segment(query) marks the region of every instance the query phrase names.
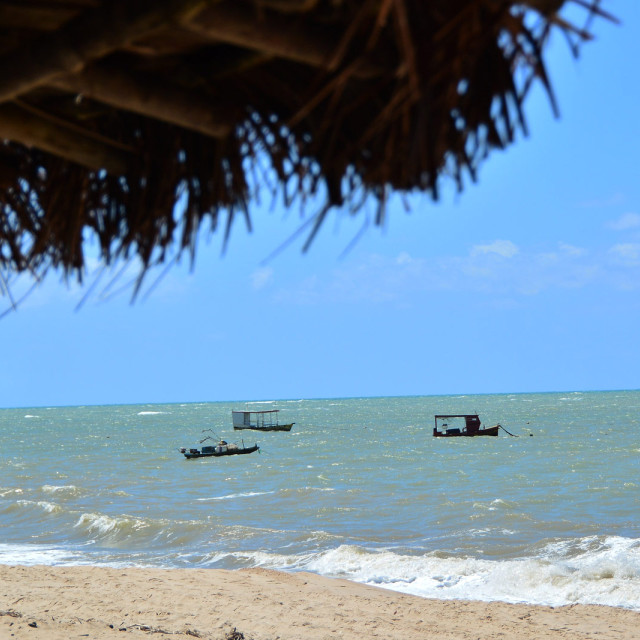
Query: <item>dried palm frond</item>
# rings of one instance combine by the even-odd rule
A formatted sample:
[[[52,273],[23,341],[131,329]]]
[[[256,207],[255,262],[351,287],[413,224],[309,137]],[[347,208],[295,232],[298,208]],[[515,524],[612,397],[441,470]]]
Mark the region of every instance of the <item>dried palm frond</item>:
[[[194,255],[198,233],[204,222],[215,230],[223,219],[226,235],[237,213],[247,218],[251,200],[250,177],[268,159],[274,179],[270,187],[289,203],[325,192],[326,201],[308,239],[308,244],[330,208],[348,202],[353,212],[370,196],[380,200],[379,222],[389,191],[423,191],[438,199],[441,182],[447,175],[461,190],[493,148],[506,148],[527,126],[523,104],[533,81],[540,80],[557,110],[543,54],[552,28],[565,33],[573,46],[589,38],[588,27],[594,15],[612,20],[596,0],[572,0],[585,11],[585,26],[571,24],[559,13],[571,0],[253,0],[21,0],[0,0],[0,184],[0,273],[44,273],[51,267],[82,279],[87,238],[97,238],[103,263],[138,256],[143,270],[185,250]]]

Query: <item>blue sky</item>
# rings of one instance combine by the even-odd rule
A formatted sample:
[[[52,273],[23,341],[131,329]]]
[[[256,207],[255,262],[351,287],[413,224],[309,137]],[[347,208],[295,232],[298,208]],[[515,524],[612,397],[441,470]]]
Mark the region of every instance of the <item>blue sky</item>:
[[[606,6],[623,21],[619,27],[598,19],[591,27],[595,37],[574,60],[563,37],[556,33],[546,59],[561,113],[557,120],[541,88],[534,90],[524,108],[531,134],[503,152],[494,152],[482,166],[477,184],[469,182],[461,195],[448,185],[439,204],[416,193],[409,198],[409,213],[395,196],[384,228],[373,226],[373,207],[354,218],[336,211],[325,223],[308,252],[303,255],[301,235],[270,259],[270,254],[287,241],[301,224],[300,208],[271,207],[267,196],[252,208],[253,233],[236,223],[226,255],[221,255],[222,235],[202,233],[193,271],[186,259],[167,273],[149,295],[130,303],[130,289],[103,301],[99,284],[76,311],[87,289],[64,285],[54,273],[18,307],[1,319],[0,407],[406,395],[640,389],[640,82],[640,2],[606,2]]]

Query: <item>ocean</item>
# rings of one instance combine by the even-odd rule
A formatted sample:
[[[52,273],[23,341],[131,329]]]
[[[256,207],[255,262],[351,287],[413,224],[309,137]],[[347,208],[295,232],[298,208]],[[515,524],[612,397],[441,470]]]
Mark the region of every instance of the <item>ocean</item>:
[[[265,567],[289,572],[308,571],[430,598],[558,605],[589,602],[640,611],[640,391],[283,400],[273,402],[168,404],[0,409],[0,563],[173,568],[222,568]],[[485,425],[502,424],[499,437],[433,438],[434,414],[477,412]],[[232,431],[231,410],[280,408],[280,422],[296,422],[291,432]],[[261,450],[249,455],[186,460],[179,448],[196,446],[207,434],[245,445],[259,444]]]

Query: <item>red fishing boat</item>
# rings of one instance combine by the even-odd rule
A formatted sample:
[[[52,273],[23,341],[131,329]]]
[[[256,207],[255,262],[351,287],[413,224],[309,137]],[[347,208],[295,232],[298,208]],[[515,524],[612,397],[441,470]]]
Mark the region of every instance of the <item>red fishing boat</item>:
[[[502,425],[498,425],[483,428],[480,420],[478,414],[448,414],[444,415],[435,415],[435,426],[433,432],[433,436],[438,437],[461,437],[484,436],[497,436]]]

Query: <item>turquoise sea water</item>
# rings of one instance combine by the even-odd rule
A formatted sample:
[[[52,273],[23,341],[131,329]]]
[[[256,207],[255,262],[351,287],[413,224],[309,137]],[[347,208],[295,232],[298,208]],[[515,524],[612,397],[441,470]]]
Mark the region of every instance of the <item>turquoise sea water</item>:
[[[640,391],[297,400],[257,403],[216,403],[16,409],[0,409],[0,562],[6,564],[79,564],[177,568],[186,567],[236,568],[260,566],[287,571],[306,570],[423,596],[551,604],[596,603],[640,610]],[[502,431],[498,438],[432,438],[433,414],[477,412],[487,427],[500,422],[515,438]],[[185,460],[178,448],[196,446],[207,428],[230,442],[259,443],[262,451],[245,456]],[[281,421],[296,422],[291,433],[232,431],[231,409],[281,408]]]

